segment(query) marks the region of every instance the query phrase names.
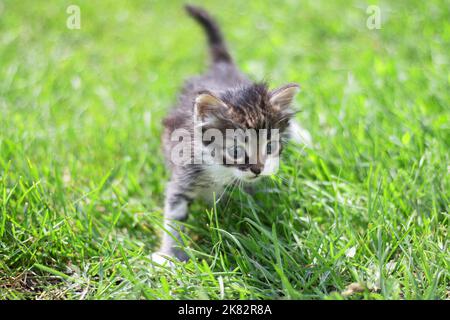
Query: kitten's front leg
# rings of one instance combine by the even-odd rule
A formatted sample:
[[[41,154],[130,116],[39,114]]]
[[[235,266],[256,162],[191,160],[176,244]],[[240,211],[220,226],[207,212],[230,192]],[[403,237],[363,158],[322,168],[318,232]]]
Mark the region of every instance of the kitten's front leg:
[[[179,230],[183,231],[183,226],[178,223],[186,220],[188,215],[188,207],[190,200],[190,198],[180,191],[175,182],[171,181],[167,186],[164,213],[164,232],[161,245],[159,252],[153,255],[153,260],[157,262],[163,261],[164,256],[175,257],[182,261],[188,260],[188,257],[182,248],[178,247],[182,245],[182,241]]]

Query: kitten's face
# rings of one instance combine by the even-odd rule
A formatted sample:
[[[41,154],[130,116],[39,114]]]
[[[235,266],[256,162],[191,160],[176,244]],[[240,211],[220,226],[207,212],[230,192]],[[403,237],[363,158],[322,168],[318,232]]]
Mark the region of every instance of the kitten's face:
[[[283,142],[287,137],[287,129],[290,119],[294,113],[290,109],[290,105],[299,88],[297,84],[290,84],[269,92],[264,84],[257,84],[252,86],[225,92],[218,97],[208,92],[200,94],[195,101],[196,114],[202,123],[203,133],[213,131],[222,133],[223,139],[205,139],[205,133],[203,139],[204,146],[208,152],[215,154],[220,164],[229,175],[241,181],[252,183],[256,181],[262,176],[269,176],[275,174],[278,169],[280,155],[283,148]]]
[[[279,129],[267,128],[257,129],[251,128],[244,131],[243,129],[229,130],[230,134],[225,134],[225,145],[221,147],[223,160],[222,165],[230,170],[230,174],[242,181],[249,182],[255,182],[262,176],[269,176],[275,174],[278,169],[280,156],[282,149],[282,143]]]

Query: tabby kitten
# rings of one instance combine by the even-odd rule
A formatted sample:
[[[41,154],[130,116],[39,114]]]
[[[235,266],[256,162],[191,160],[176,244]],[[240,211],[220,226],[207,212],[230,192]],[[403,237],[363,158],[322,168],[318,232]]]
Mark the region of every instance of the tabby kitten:
[[[171,171],[171,177],[166,190],[164,212],[164,234],[159,252],[153,255],[153,260],[161,263],[165,257],[175,257],[181,260],[187,260],[187,256],[180,246],[182,242],[180,236],[181,226],[175,222],[187,220],[188,206],[194,199],[201,197],[211,198],[214,193],[219,198],[226,186],[241,181],[252,183],[256,181],[262,176],[268,176],[275,173],[284,142],[292,128],[290,120],[295,113],[289,107],[300,86],[296,84],[288,84],[275,90],[269,90],[265,83],[252,83],[244,74],[239,71],[228,51],[218,26],[205,10],[192,6],[186,6],[187,11],[203,28],[207,35],[212,63],[205,74],[191,78],[185,83],[175,107],[164,121],[163,147],[168,166]],[[256,144],[245,144],[248,140],[247,130],[256,132]],[[221,137],[205,138],[208,131],[212,130]],[[204,154],[213,155],[215,160],[205,161]],[[184,154],[184,161],[176,161],[175,157]],[[227,134],[231,128],[234,135],[230,139]],[[230,140],[231,144],[222,141]],[[197,129],[201,135],[195,134]]]

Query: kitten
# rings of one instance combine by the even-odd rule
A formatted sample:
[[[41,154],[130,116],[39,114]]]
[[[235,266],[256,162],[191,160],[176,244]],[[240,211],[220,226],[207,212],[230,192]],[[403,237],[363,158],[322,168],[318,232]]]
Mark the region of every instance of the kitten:
[[[200,197],[210,197],[214,194],[218,197],[223,193],[225,187],[238,181],[253,183],[261,177],[274,174],[278,166],[278,160],[284,144],[290,132],[302,136],[304,142],[309,140],[309,135],[297,125],[292,126],[291,118],[296,113],[289,107],[300,86],[291,83],[270,91],[265,83],[253,83],[238,69],[225,45],[222,34],[217,24],[206,11],[200,8],[188,5],[185,10],[202,26],[207,35],[212,63],[205,74],[191,78],[185,84],[179,96],[177,105],[164,121],[163,150],[172,176],[167,185],[164,212],[164,234],[159,252],[153,255],[153,260],[160,263],[165,256],[187,260],[187,256],[180,246],[182,242],[179,233],[181,226],[175,222],[187,220],[189,202]],[[206,137],[208,131],[216,134]],[[180,154],[183,161],[176,159]],[[248,144],[248,139],[256,143]],[[254,134],[247,135],[251,129]],[[229,137],[230,128],[233,135]]]

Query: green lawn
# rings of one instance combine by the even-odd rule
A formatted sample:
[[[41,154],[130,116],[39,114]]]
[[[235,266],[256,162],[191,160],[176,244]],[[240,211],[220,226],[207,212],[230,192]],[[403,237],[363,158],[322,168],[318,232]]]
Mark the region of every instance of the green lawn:
[[[0,0],[0,298],[82,299],[275,298],[306,299],[448,299],[450,295],[450,202],[450,6],[448,1],[379,1],[382,23],[380,31],[367,29],[366,1],[265,1],[208,1],[205,6],[218,18],[239,66],[254,79],[270,79],[273,88],[287,82],[299,82],[303,88],[295,102],[302,111],[297,118],[312,133],[314,148],[303,152],[293,144],[287,149],[279,176],[267,181],[268,191],[251,197],[235,189],[230,201],[213,209],[199,202],[192,205],[186,236],[193,259],[170,270],[152,268],[149,256],[158,247],[165,183],[168,177],[160,149],[161,120],[175,100],[175,95],[184,79],[205,69],[206,47],[200,28],[183,13],[181,1],[34,1]],[[68,30],[66,8],[75,2],[81,9],[81,30]],[[365,291],[348,296],[346,286],[358,282]]]

